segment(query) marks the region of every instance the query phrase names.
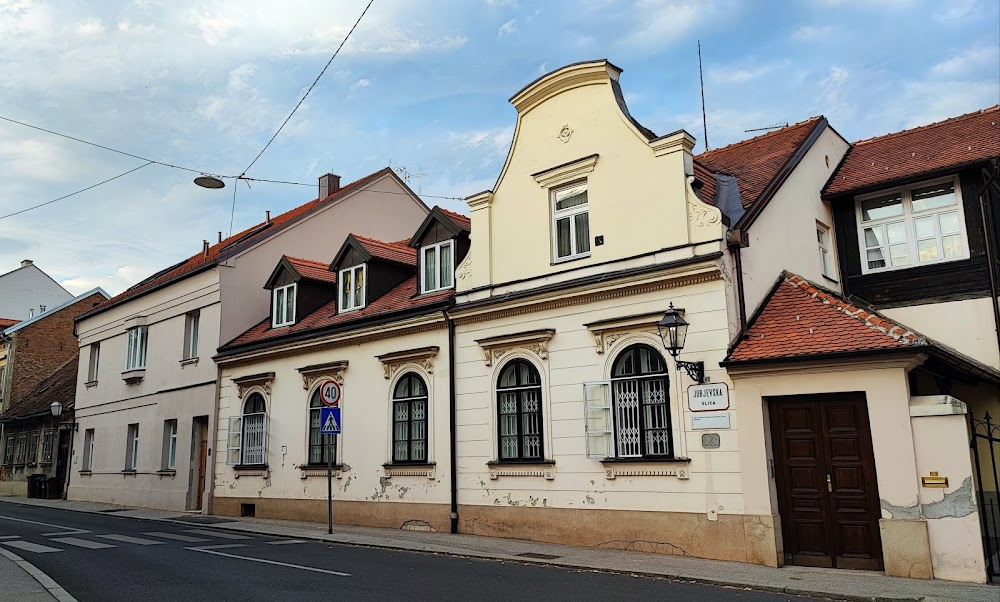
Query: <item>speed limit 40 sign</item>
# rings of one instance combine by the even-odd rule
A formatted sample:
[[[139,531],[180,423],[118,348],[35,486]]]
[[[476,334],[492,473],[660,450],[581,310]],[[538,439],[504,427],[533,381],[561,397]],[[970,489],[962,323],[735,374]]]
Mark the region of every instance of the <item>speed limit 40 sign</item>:
[[[322,384],[319,390],[322,403],[328,407],[339,407],[342,394],[341,387],[336,381],[328,380]]]

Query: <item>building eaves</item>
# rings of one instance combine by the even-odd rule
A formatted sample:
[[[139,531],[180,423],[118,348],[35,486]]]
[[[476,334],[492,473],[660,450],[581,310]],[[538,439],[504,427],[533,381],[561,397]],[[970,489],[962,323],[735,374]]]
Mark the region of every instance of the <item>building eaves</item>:
[[[13,333],[53,314],[95,294],[101,294],[106,300],[110,298],[109,294],[101,287],[97,287],[70,299],[27,320],[25,320],[3,331],[7,334]]]

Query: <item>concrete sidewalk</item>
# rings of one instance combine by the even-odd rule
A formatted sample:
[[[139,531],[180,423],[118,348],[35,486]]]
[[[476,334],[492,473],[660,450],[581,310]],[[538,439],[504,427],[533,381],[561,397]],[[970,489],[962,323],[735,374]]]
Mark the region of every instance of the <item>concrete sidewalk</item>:
[[[529,541],[421,531],[397,530],[335,525],[333,535],[326,534],[326,525],[311,523],[248,518],[219,517],[123,507],[105,504],[57,500],[41,500],[0,496],[0,503],[14,503],[137,518],[194,523],[202,527],[336,543],[506,561],[543,564],[571,568],[614,572],[759,590],[837,599],[879,602],[911,600],[950,600],[966,602],[997,602],[1000,598],[1000,587],[960,583],[937,580],[929,581],[888,577],[878,572],[790,567],[777,569],[763,566],[648,553],[597,548],[583,548]]]
[[[16,600],[20,602],[52,602],[58,599],[31,574],[23,559],[5,549],[0,549],[0,600]],[[37,570],[31,565],[31,569]]]

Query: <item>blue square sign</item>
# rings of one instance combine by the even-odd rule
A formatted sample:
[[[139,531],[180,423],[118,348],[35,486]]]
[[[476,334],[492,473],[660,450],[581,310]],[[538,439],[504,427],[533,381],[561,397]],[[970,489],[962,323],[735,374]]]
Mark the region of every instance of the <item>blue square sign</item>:
[[[341,434],[341,407],[322,407],[321,410],[320,430],[321,434]]]

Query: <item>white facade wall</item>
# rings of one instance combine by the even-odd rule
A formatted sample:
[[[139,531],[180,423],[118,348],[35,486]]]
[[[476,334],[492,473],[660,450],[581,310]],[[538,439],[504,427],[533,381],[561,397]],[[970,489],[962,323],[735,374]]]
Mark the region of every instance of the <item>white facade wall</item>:
[[[33,264],[29,264],[0,276],[0,317],[23,321],[34,315],[42,313],[41,306],[50,309],[70,300],[73,296],[44,272]]]

